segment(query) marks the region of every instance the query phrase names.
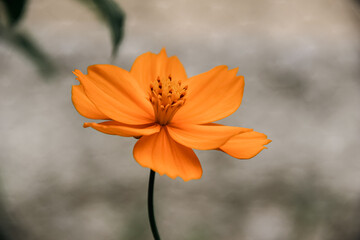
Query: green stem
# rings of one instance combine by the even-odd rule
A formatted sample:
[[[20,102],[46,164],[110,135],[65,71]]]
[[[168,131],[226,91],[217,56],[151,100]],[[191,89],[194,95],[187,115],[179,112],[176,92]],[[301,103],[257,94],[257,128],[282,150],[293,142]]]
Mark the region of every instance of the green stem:
[[[160,240],[160,237],[157,228],[154,214],[153,201],[154,184],[155,180],[155,172],[152,170],[150,170],[149,182],[148,189],[148,214],[151,228],[153,236],[155,240]]]

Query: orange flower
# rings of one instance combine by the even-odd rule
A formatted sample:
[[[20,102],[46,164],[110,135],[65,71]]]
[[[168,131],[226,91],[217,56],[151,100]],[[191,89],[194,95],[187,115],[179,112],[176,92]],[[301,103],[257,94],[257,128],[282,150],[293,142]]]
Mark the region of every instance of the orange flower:
[[[89,66],[87,76],[77,69],[73,72],[81,84],[72,86],[72,100],[75,107],[82,116],[92,119],[103,119],[108,121],[97,123],[85,123],[83,127],[90,127],[107,134],[140,138],[133,149],[134,158],[141,166],[149,168],[157,172],[161,175],[165,174],[172,178],[180,177],[184,180],[199,179],[203,173],[199,160],[192,149],[207,150],[213,149],[220,150],[236,158],[243,159],[252,158],[262,150],[270,141],[265,134],[259,133],[247,128],[224,126],[213,122],[224,118],[232,114],[240,106],[243,94],[244,84],[244,76],[236,76],[238,69],[228,70],[226,66],[218,66],[205,73],[188,78],[182,65],[176,56],[168,57],[164,48],[158,55],[150,52],[143,54],[136,59],[130,71],[111,65],[95,65]]]

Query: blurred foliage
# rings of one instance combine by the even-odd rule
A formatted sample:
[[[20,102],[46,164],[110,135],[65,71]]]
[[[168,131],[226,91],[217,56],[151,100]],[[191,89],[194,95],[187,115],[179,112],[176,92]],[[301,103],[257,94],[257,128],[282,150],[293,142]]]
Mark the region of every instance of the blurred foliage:
[[[6,9],[8,23],[11,27],[12,26],[16,25],[21,18],[23,14],[26,4],[27,1],[25,0],[0,0],[1,1],[4,3],[4,6]]]
[[[50,59],[41,49],[29,35],[22,32],[15,28],[24,15],[26,7],[27,1],[25,0],[0,0],[3,2],[4,10],[6,17],[5,22],[0,22],[0,39],[4,40],[4,42],[13,46],[22,52],[26,56],[38,67],[39,71],[42,75],[47,77],[54,73],[55,69]]]
[[[38,68],[40,72],[43,76],[49,76],[55,72],[55,68],[50,59],[41,49],[31,38],[31,37],[24,33],[19,31],[3,28],[0,27],[0,39],[3,39],[7,43],[15,47],[19,50],[33,62]]]
[[[250,207],[255,200],[265,205],[274,206],[280,206],[289,217],[292,226],[291,233],[288,239],[293,240],[314,239],[318,233],[324,230],[324,239],[360,240],[360,233],[358,220],[360,217],[360,211],[355,211],[354,207],[358,210],[360,209],[353,200],[348,199],[321,183],[319,175],[314,170],[309,170],[303,177],[293,179],[286,174],[285,170],[281,169],[270,173],[268,181],[261,185],[255,188],[249,189],[232,197],[232,201],[237,204],[240,203],[244,209],[250,209]],[[246,213],[241,217],[247,218]]]
[[[360,20],[360,0],[352,0],[353,4],[354,2],[352,9],[358,19],[356,20]]]
[[[113,49],[112,50],[112,56],[115,57],[118,49],[123,38],[124,32],[125,14],[121,8],[112,0],[77,0],[86,5],[91,9],[102,19],[106,22],[111,32]]]
[[[18,240],[27,239],[27,235],[24,230],[19,226],[21,225],[17,223],[17,219],[16,219],[11,215],[6,207],[6,205],[4,195],[1,194],[2,190],[1,181],[0,182],[0,239],[3,240]]]
[[[20,31],[16,27],[24,15],[27,3],[29,3],[25,0],[0,0],[0,9],[3,5],[3,11],[0,11],[5,13],[6,17],[1,16],[0,21],[0,40],[4,40],[4,42],[13,46],[19,50],[33,62],[38,67],[39,71],[43,76],[48,77],[55,73],[55,68],[50,58],[36,43],[30,36],[31,35]],[[96,12],[98,16],[106,22],[111,32],[112,38],[112,57],[114,58],[116,54],[124,35],[124,29],[125,15],[121,8],[112,0],[77,0],[86,5]]]
[[[263,182],[252,185],[247,182],[224,182],[225,186],[221,184],[208,186],[203,192],[214,203],[221,203],[210,210],[214,214],[212,219],[208,217],[212,214],[204,214],[204,218],[200,221],[189,218],[192,227],[185,232],[179,233],[176,225],[172,222],[164,222],[164,217],[183,210],[177,209],[170,213],[165,206],[172,206],[172,200],[183,202],[185,199],[167,199],[166,196],[171,189],[166,189],[157,196],[156,205],[158,211],[157,218],[160,231],[165,239],[169,239],[166,233],[174,232],[182,237],[171,239],[194,240],[237,239],[245,239],[247,224],[253,210],[257,208],[264,210],[273,208],[280,209],[285,215],[288,222],[284,227],[290,227],[286,240],[320,239],[329,240],[360,240],[360,230],[359,226],[360,212],[360,199],[349,199],[322,182],[321,177],[316,172],[311,170],[296,177],[287,174],[285,169],[270,171],[265,175]],[[129,184],[115,180],[93,179],[93,173],[98,170],[97,165],[90,164],[82,174],[81,179],[77,182],[67,186],[57,180],[52,175],[47,178],[46,183],[33,198],[25,199],[17,208],[23,211],[28,223],[28,231],[34,234],[30,239],[50,239],[53,234],[50,230],[57,226],[58,220],[65,221],[70,221],[82,216],[83,212],[100,205],[104,215],[98,213],[87,215],[88,219],[95,218],[107,224],[107,234],[112,234],[119,239],[147,239],[151,234],[146,211],[146,194],[143,194],[146,189],[146,185],[139,182]],[[202,204],[194,202],[185,208],[193,210],[197,214],[206,208],[196,207]],[[107,210],[113,212],[117,217],[110,220],[106,217]],[[242,238],[232,238],[233,233],[245,236]],[[39,232],[34,231],[35,226],[42,226]],[[82,228],[86,223],[79,223],[78,228]],[[64,239],[62,235],[53,239]],[[68,231],[72,231],[71,226],[67,226]],[[167,219],[176,219],[175,215]],[[214,211],[215,207],[222,211]],[[263,225],[264,229],[268,230],[267,226]],[[262,239],[276,239],[271,237]],[[263,226],[259,225],[260,232]],[[171,226],[170,230],[164,228]],[[161,200],[161,194],[165,198]],[[66,214],[71,211],[71,215]],[[224,224],[229,226],[224,228]]]

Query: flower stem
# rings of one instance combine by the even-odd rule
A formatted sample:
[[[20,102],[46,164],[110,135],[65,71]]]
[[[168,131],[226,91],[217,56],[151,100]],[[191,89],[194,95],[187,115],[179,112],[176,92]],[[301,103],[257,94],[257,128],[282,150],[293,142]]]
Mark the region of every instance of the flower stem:
[[[155,172],[152,170],[150,170],[149,182],[148,189],[148,215],[152,232],[153,236],[155,240],[160,240],[160,237],[157,228],[154,214],[153,201],[154,184],[155,180]]]

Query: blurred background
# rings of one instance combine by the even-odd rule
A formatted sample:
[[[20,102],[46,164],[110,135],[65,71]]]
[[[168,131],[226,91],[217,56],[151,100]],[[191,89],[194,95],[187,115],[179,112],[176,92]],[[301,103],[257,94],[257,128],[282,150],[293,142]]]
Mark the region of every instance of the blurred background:
[[[87,66],[94,64],[114,64],[128,70],[137,56],[147,51],[158,52],[165,46],[168,54],[178,56],[190,76],[205,72],[218,65],[226,64],[231,68],[240,67],[239,74],[244,75],[246,84],[242,105],[236,113],[221,122],[230,125],[253,128],[257,131],[266,133],[273,142],[255,158],[247,161],[238,160],[217,151],[196,151],[204,171],[202,179],[188,182],[163,176],[156,179],[155,194],[155,210],[159,230],[163,239],[180,240],[220,239],[229,240],[360,240],[360,150],[359,145],[360,123],[360,2],[351,0],[240,0],[197,0],[150,0],[144,1],[102,0],[0,0],[0,239],[57,240],[67,239],[80,240],[152,239],[147,217],[146,197],[149,171],[136,163],[131,155],[135,139],[106,135],[90,129],[83,129],[82,125],[86,120],[76,112],[71,102],[71,86],[78,83],[71,72],[75,68],[85,71]]]

